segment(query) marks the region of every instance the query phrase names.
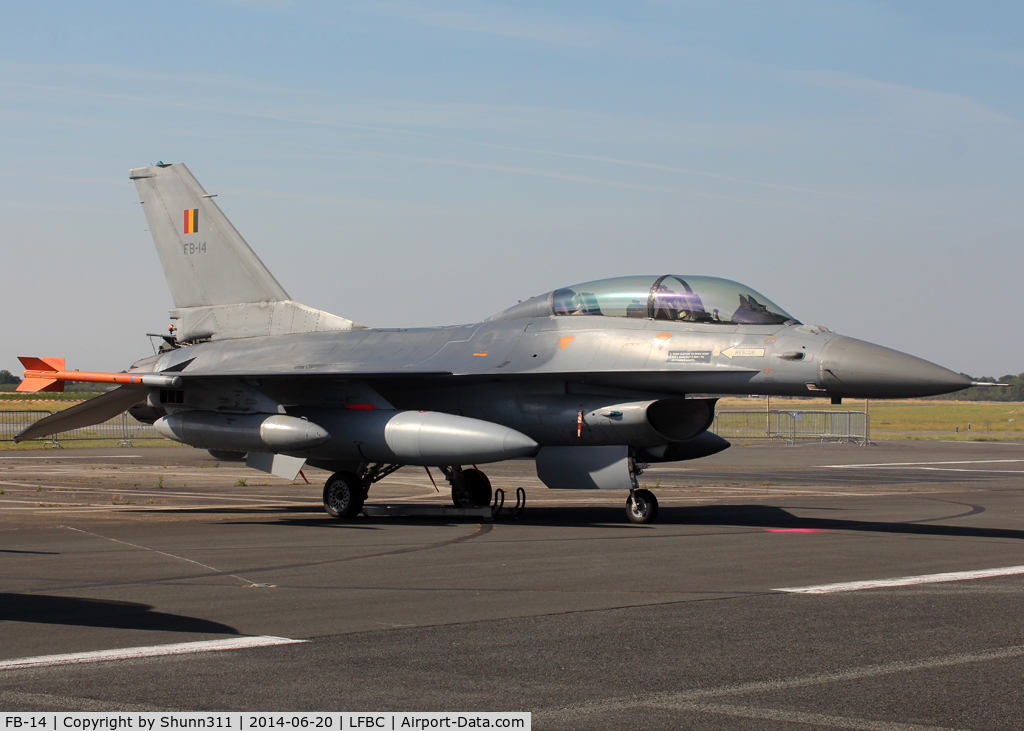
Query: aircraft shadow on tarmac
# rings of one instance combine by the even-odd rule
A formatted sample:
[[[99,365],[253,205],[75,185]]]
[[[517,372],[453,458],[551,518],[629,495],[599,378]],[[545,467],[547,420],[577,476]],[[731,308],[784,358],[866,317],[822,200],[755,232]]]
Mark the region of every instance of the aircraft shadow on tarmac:
[[[925,520],[897,522],[861,521],[838,518],[822,518],[797,516],[780,507],[761,505],[716,505],[663,509],[659,517],[660,522],[695,525],[710,525],[792,530],[839,531],[857,531],[912,535],[925,535],[955,537],[1002,538],[1024,540],[1024,531],[963,526],[937,525],[935,521],[956,519],[978,514],[985,511],[979,506],[965,506],[971,509],[953,514]]]
[[[957,519],[985,512],[981,506],[967,506],[969,510],[926,520],[898,522],[863,521],[836,518],[799,517],[780,507],[753,504],[677,507],[661,507],[658,524],[746,527],[768,529],[830,531],[858,531],[896,534],[958,537],[1024,539],[1024,531],[965,526],[935,525],[936,521]],[[203,513],[220,516],[261,514],[273,520],[230,521],[235,525],[255,524],[271,526],[311,527],[374,530],[390,525],[411,524],[444,525],[463,522],[474,523],[476,518],[461,520],[444,517],[361,517],[345,520],[336,520],[325,515],[319,506],[280,506],[255,509],[241,508],[189,508],[170,512]],[[622,507],[602,506],[576,506],[572,507],[528,507],[518,518],[500,514],[495,522],[539,526],[620,528],[634,530],[650,529],[655,526],[638,526],[628,522]]]
[[[238,507],[209,507],[187,508],[163,508],[159,510],[140,509],[125,511],[123,512],[162,514],[180,514],[187,515],[191,514],[230,515],[266,514],[271,515],[292,513],[301,514],[313,514],[324,515],[324,508],[318,504],[307,506],[288,505],[278,506]]]
[[[174,632],[240,635],[236,629],[220,623],[197,618],[151,611],[153,607],[141,603],[34,594],[0,593],[0,621],[13,621],[49,624]]]

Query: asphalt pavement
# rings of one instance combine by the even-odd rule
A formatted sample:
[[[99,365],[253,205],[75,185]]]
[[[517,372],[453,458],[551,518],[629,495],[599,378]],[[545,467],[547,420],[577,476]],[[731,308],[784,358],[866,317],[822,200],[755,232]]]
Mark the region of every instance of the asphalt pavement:
[[[512,496],[522,486],[528,503],[519,517],[376,517],[337,522],[322,512],[320,494],[326,473],[310,469],[292,483],[187,448],[0,452],[0,706],[6,710],[59,710],[530,711],[535,729],[699,728],[1021,729],[1024,658],[1024,444],[994,442],[891,442],[870,446],[819,444],[742,446],[693,463],[651,467],[642,478],[662,503],[658,523],[636,526],[625,519],[625,492],[550,491],[538,483],[529,460],[486,466],[493,484]],[[367,503],[395,508],[450,505],[441,475],[407,467],[374,486]],[[841,591],[826,585],[863,581]]]

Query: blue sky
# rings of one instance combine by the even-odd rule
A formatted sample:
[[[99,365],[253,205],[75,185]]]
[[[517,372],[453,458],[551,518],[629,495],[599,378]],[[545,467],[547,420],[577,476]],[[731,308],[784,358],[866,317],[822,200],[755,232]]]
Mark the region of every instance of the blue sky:
[[[730,277],[761,291],[799,318],[982,376],[1024,372],[1024,339],[1017,321],[1024,259],[1024,5],[1017,3],[768,1],[576,3],[226,1],[172,3],[20,3],[5,8],[5,42],[0,49],[0,196],[4,285],[0,367],[19,372],[16,355],[66,356],[70,368],[118,370],[151,351],[143,333],[164,330],[171,301],[127,170],[161,160],[186,163],[295,299],[372,326],[419,326],[476,321],[527,297],[575,282],[627,274],[683,273]]]

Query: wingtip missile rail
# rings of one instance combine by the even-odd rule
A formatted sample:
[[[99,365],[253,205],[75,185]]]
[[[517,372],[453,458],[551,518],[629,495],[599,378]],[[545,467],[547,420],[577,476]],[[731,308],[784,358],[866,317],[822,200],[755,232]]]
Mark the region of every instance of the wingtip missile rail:
[[[182,384],[182,377],[175,375],[167,375],[148,373],[118,373],[75,371],[65,370],[65,358],[18,357],[25,368],[23,382],[17,386],[17,392],[63,392],[65,382],[85,382],[122,385],[133,385],[157,388],[179,388]]]

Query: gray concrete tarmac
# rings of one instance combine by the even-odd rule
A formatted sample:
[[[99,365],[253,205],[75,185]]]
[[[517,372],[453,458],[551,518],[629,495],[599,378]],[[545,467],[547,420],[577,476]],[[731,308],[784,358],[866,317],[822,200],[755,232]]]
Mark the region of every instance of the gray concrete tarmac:
[[[527,492],[527,509],[518,519],[390,518],[329,519],[319,503],[325,473],[308,469],[309,485],[263,475],[190,449],[133,449],[0,452],[0,707],[9,710],[520,710],[533,712],[534,728],[709,728],[1006,729],[1023,727],[1024,577],[1014,575],[816,595],[780,592],[782,588],[1024,565],[1024,444],[907,442],[871,446],[821,444],[744,446],[701,461],[652,467],[641,480],[655,490],[663,509],[656,525],[630,525],[624,514],[625,493],[548,491],[536,480],[531,461],[487,466],[494,486]],[[266,635],[307,641],[265,648],[17,669],[2,664],[21,658]],[[405,468],[373,487],[369,503],[399,505],[448,505],[422,469]]]

